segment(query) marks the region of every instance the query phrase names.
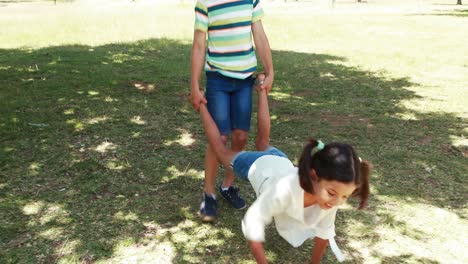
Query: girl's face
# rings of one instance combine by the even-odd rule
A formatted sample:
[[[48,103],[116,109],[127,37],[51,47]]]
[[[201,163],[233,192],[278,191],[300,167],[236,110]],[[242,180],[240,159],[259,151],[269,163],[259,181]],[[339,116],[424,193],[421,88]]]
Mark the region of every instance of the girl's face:
[[[334,207],[340,205],[344,204],[351,195],[356,188],[356,186],[353,182],[349,183],[345,183],[333,180],[334,181],[322,180],[316,178],[316,180],[313,180],[314,194],[318,204],[322,209],[329,209]]]

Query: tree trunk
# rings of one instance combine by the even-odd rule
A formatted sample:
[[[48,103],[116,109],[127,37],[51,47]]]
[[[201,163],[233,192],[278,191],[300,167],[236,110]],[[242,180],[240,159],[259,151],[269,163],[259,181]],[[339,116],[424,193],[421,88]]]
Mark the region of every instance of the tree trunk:
[[[457,0],[457,5],[462,5],[462,0]]]

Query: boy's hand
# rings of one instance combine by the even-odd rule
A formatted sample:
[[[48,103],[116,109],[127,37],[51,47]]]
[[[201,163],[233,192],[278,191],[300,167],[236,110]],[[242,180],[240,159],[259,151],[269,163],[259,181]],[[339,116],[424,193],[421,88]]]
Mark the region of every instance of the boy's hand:
[[[198,112],[200,107],[200,104],[206,104],[207,102],[207,101],[202,91],[198,89],[193,89],[191,90],[190,99],[191,103],[194,109]]]
[[[272,87],[273,81],[273,76],[271,75],[264,75],[265,78],[264,78],[263,82],[260,86],[262,90],[265,90],[267,95],[268,95]]]
[[[257,74],[254,86],[256,91],[259,92],[263,91],[261,90],[266,90],[268,95],[268,90],[265,89],[265,83],[266,77],[264,73],[261,73]],[[271,85],[270,88],[271,90]]]

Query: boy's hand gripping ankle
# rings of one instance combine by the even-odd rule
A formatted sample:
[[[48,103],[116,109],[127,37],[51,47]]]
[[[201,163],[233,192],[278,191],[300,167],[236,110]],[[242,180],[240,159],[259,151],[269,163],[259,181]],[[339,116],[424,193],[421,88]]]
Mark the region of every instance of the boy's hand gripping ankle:
[[[266,77],[267,76],[263,73],[258,73],[256,77],[255,83],[254,86],[255,90],[259,93],[263,90],[265,91],[266,90],[262,88],[262,84],[263,84]]]

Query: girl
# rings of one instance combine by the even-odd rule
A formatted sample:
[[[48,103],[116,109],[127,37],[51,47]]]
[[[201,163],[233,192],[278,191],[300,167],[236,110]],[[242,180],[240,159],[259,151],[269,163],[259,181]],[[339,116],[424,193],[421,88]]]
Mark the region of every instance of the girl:
[[[265,226],[274,219],[278,233],[294,247],[300,246],[306,239],[316,237],[311,262],[319,263],[329,243],[338,260],[342,261],[343,257],[334,240],[335,232],[334,223],[338,205],[343,204],[350,196],[358,196],[360,200],[359,209],[363,209],[366,205],[369,194],[369,182],[370,164],[365,161],[361,161],[355,151],[350,145],[341,143],[332,143],[325,145],[321,141],[311,140],[304,148],[297,167],[296,168],[283,152],[269,145],[270,121],[267,93],[266,89],[260,89],[257,84],[258,98],[258,130],[256,142],[257,152],[234,152],[223,144],[219,131],[204,104],[200,105],[200,113],[208,140],[218,159],[227,168],[231,168],[235,175],[250,182],[256,193],[257,199],[248,210],[242,222],[242,229],[257,263],[267,263],[263,246]],[[264,76],[259,74],[258,80],[263,80]]]

